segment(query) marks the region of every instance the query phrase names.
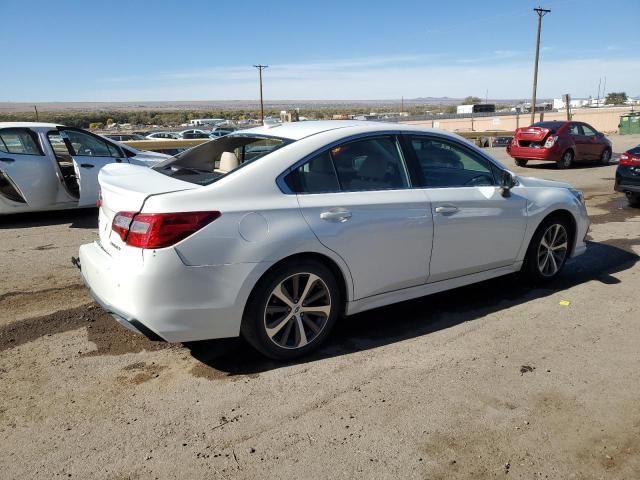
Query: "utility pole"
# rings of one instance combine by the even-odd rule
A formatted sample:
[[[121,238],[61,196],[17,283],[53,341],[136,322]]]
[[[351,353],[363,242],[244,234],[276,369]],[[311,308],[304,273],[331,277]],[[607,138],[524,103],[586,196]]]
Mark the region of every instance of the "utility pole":
[[[566,115],[567,121],[571,121],[572,117],[571,113],[570,96],[569,94],[566,94],[562,96],[566,107]]]
[[[402,95],[401,100],[401,113],[404,112],[404,98]]]
[[[36,117],[36,121],[39,121],[39,116],[38,112],[37,107],[35,104],[34,107]]]
[[[261,118],[261,122],[264,126],[264,114],[263,93],[262,72],[264,69],[268,68],[268,65],[264,65],[259,64],[255,65],[252,65],[259,70],[260,95],[260,100]]]
[[[605,75],[604,79],[604,83],[602,91],[602,94],[603,100],[607,101],[606,100],[606,85],[607,79]],[[598,106],[600,106],[599,104]]]
[[[538,67],[539,57],[540,37],[541,33],[542,17],[551,12],[551,10],[547,9],[542,9],[541,7],[533,8],[533,10],[538,16],[537,37],[536,44],[535,62],[534,67],[533,90],[532,96],[531,115],[531,124],[535,123],[535,111],[536,103],[537,87]]]
[[[601,88],[602,79],[600,76],[599,81],[598,90],[597,99],[596,108],[599,104],[600,100],[600,96]]]

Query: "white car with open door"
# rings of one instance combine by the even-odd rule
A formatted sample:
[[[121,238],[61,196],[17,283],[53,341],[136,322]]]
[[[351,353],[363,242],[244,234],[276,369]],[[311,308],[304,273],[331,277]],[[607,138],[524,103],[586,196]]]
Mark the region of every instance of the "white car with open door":
[[[167,159],[168,155],[152,152],[143,152],[80,129],[53,124],[27,122],[20,122],[0,123],[0,215],[34,211],[67,209],[95,206],[98,198],[98,173],[103,166],[112,163],[125,163],[149,166]]]
[[[515,176],[487,154],[455,134],[412,126],[369,122],[290,122],[236,132],[206,143],[148,169],[130,165],[109,165],[100,172],[102,202],[99,212],[99,240],[80,247],[81,274],[96,300],[126,326],[155,339],[180,342],[243,335],[256,349],[273,358],[286,359],[309,352],[323,342],[338,317],[520,271],[541,282],[557,277],[568,258],[583,253],[589,222],[581,193],[565,183]]]

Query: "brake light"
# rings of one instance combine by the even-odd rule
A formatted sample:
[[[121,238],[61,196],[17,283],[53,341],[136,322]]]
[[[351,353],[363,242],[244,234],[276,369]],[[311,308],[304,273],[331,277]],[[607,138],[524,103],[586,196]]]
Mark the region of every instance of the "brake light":
[[[544,146],[546,148],[552,148],[557,141],[558,140],[558,136],[551,136],[547,138],[547,139]]]
[[[96,205],[99,209],[100,208],[102,204],[102,199],[101,188],[102,187],[98,186],[98,197],[96,203]]]
[[[627,153],[623,153],[620,158],[619,163],[619,165],[626,166],[640,166],[640,157]]]
[[[146,249],[167,247],[173,245],[201,229],[219,217],[221,213],[216,211],[208,212],[191,212],[148,214],[129,212],[118,212],[115,216],[112,223],[112,230],[119,234],[120,238],[128,245]]]

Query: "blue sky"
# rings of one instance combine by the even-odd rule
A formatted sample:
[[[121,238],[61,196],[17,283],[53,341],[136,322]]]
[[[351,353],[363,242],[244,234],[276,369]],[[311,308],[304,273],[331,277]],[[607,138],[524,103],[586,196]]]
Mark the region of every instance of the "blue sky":
[[[256,99],[258,74],[251,66],[256,63],[270,64],[264,75],[266,99],[383,99],[434,96],[462,97],[471,94],[484,97],[488,88],[490,98],[526,98],[530,96],[536,23],[534,3],[527,0],[313,1],[153,1],[24,1],[3,0],[0,9],[0,48],[3,53],[0,81],[0,101],[120,101]],[[607,91],[625,91],[631,95],[640,95],[640,0],[548,0],[541,5],[553,10],[543,21],[539,97],[558,97],[567,91],[575,97],[596,96],[599,78],[607,76]]]

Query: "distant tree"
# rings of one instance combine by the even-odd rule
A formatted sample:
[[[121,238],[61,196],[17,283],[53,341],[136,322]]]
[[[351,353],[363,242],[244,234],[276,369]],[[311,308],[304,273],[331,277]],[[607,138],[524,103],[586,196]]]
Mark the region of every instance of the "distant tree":
[[[619,104],[624,104],[627,100],[628,98],[626,92],[612,92],[608,94],[605,100],[605,104],[610,104],[614,105]]]
[[[89,124],[89,128],[92,129],[99,129],[103,128],[104,124],[101,122],[93,122]]]
[[[106,121],[106,125],[108,126],[114,123],[114,120],[112,118],[108,118]]]
[[[478,97],[474,96],[468,96],[463,100],[462,104],[465,105],[479,104],[483,101]]]
[[[446,113],[451,114],[456,113],[457,109],[455,105],[452,105],[444,107],[443,112]]]

